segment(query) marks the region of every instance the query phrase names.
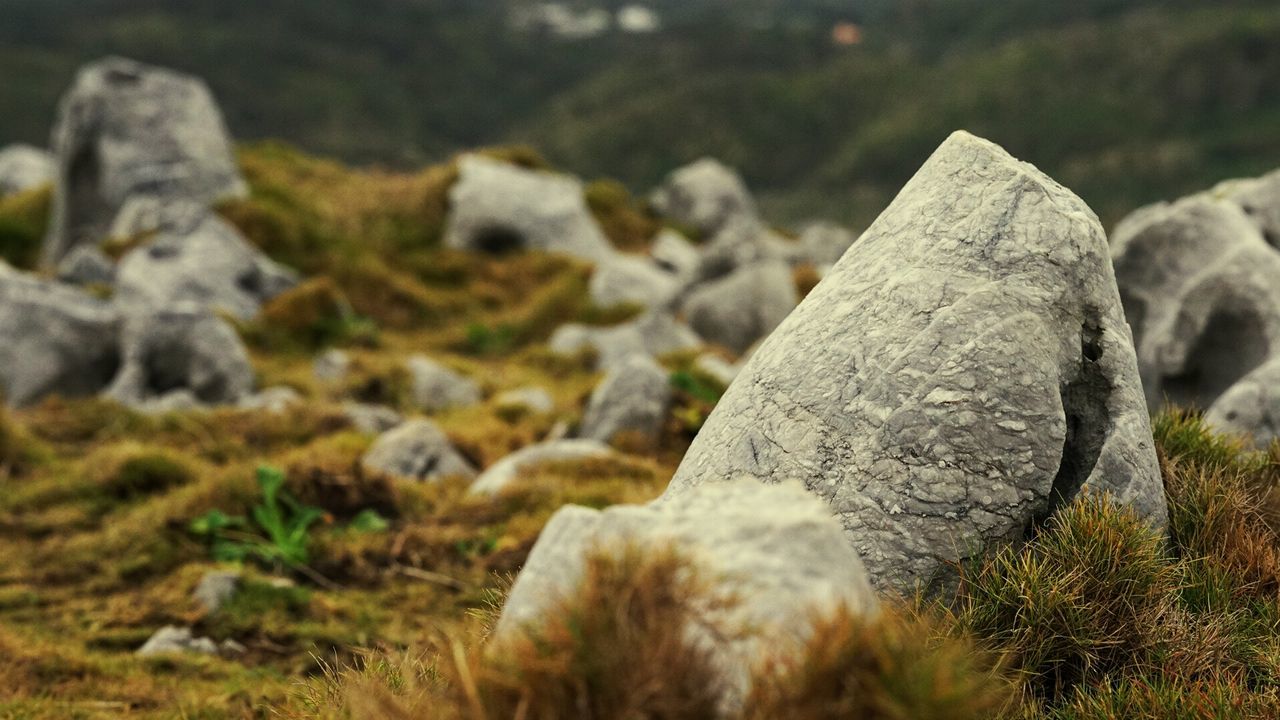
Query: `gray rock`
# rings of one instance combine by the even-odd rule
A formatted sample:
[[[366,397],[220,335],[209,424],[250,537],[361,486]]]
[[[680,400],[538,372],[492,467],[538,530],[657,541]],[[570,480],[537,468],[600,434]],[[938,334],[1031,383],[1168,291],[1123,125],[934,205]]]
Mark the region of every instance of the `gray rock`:
[[[555,400],[545,388],[530,386],[506,391],[499,394],[493,399],[494,405],[501,408],[520,408],[529,413],[541,415],[551,413],[555,408]]]
[[[550,351],[565,355],[573,355],[589,348],[597,354],[597,370],[608,370],[638,353],[656,357],[669,353],[692,349],[703,345],[699,337],[689,328],[665,311],[651,311],[631,322],[609,327],[594,327],[573,323],[562,326],[553,333],[548,343]]]
[[[480,402],[482,395],[479,387],[468,378],[424,356],[416,355],[409,358],[406,365],[411,377],[411,399],[415,407],[425,412],[437,412],[452,408],[470,406]]]
[[[172,309],[132,318],[127,322],[123,336],[123,366],[107,391],[107,395],[126,405],[146,409],[154,401],[177,391],[187,391],[199,402],[205,404],[234,404],[251,393],[254,383],[254,373],[243,343],[229,324],[204,310],[190,305],[179,305]]]
[[[313,362],[313,374],[316,379],[322,382],[336,383],[342,381],[349,373],[352,362],[349,353],[339,349],[331,348],[319,354]]]
[[[780,261],[792,266],[804,260],[803,247],[798,243],[789,240],[767,226],[755,216],[735,216],[703,247],[694,281],[701,282],[722,278],[744,267],[771,261]]]
[[[666,306],[679,291],[682,284],[679,278],[666,271],[648,258],[618,254],[602,261],[595,269],[589,283],[589,296],[596,306],[606,308],[622,305],[631,305],[646,309]]]
[[[114,284],[116,268],[114,263],[102,250],[95,246],[82,245],[69,252],[58,265],[56,272],[57,279],[61,282],[78,285],[104,285],[109,286]]]
[[[582,439],[567,439],[545,442],[523,448],[500,460],[481,474],[470,486],[469,493],[477,495],[496,495],[514,484],[522,474],[534,466],[557,462],[610,457],[616,454],[610,447],[599,441]]]
[[[657,265],[678,278],[692,278],[697,271],[700,261],[699,249],[678,232],[670,229],[663,229],[654,240],[650,252],[651,258]]]
[[[1260,231],[1268,243],[1274,247],[1280,247],[1280,169],[1257,178],[1228,181],[1220,184],[1210,191],[1210,195],[1227,199],[1239,206]]]
[[[804,228],[799,237],[800,250],[804,260],[820,268],[832,266],[838,261],[857,239],[857,234],[841,226],[827,222],[815,222]]]
[[[646,355],[633,355],[610,370],[591,396],[579,432],[580,437],[607,442],[623,431],[650,443],[655,443],[659,437],[669,409],[672,396],[669,373]]]
[[[492,640],[496,648],[526,627],[536,627],[558,604],[581,586],[587,558],[595,552],[615,552],[627,546],[654,554],[673,549],[688,559],[699,578],[708,584],[710,601],[701,605],[686,631],[692,641],[710,650],[727,686],[723,710],[730,715],[742,702],[753,670],[780,646],[808,639],[815,616],[844,606],[857,613],[876,613],[878,605],[859,556],[845,542],[840,525],[822,503],[808,496],[798,483],[768,486],[749,481],[719,483],[696,489],[674,501],[638,506],[617,506],[601,511],[571,505],[558,510],[543,531],[510,592]]]
[[[1234,383],[1278,353],[1280,341],[1280,253],[1269,247],[1256,227],[1236,204],[1204,195],[1141,209],[1120,223],[1113,234],[1112,255],[1124,309],[1132,329],[1149,409],[1154,411],[1166,402],[1187,406],[1208,407]]]
[[[129,197],[138,194],[185,199],[204,204],[245,193],[247,189],[237,170],[225,126],[210,92],[203,82],[190,76],[120,58],[106,58],[83,67],[60,102],[52,143],[59,170],[51,226],[43,252],[44,263],[52,268],[75,246],[100,243],[119,209]]]
[[[425,419],[417,419],[403,423],[379,436],[362,460],[363,465],[370,470],[410,479],[432,482],[448,477],[473,478],[476,473],[471,464],[455,449],[446,436],[433,421]]]
[[[797,477],[833,508],[879,589],[903,592],[949,584],[954,564],[995,543],[1018,538],[1085,487],[1110,494],[1155,526],[1165,525],[1167,511],[1148,418],[1102,228],[1085,203],[1030,165],[1016,160],[994,144],[960,131],[942,145],[834,269],[754,354],[696,437],[664,496],[671,503],[699,485],[745,475],[767,483]]]
[[[13,269],[0,260],[0,352],[0,394],[9,405],[22,406],[35,402],[47,395],[79,396],[95,394],[106,387],[118,370],[120,362],[119,316],[110,305],[69,286],[41,280]]]
[[[201,579],[193,594],[194,599],[203,607],[206,613],[212,614],[218,612],[225,603],[233,597],[240,587],[243,575],[238,571],[208,571]]]
[[[19,193],[53,183],[56,173],[56,165],[52,154],[44,150],[28,145],[9,145],[0,150],[0,197]]]
[[[171,626],[165,626],[154,633],[136,653],[140,656],[152,656],[173,653],[195,653],[215,655],[219,653],[219,646],[212,640],[205,637],[195,637],[190,628]]]
[[[1266,447],[1280,437],[1280,359],[1273,359],[1251,372],[1233,385],[1215,401],[1205,414],[1206,425],[1220,433],[1248,437],[1259,447]]]
[[[754,216],[756,212],[755,204],[743,181],[736,172],[711,158],[704,158],[672,172],[650,198],[650,205],[662,215],[682,225],[693,228],[707,236],[715,234],[732,218],[738,216]]]
[[[245,319],[254,318],[263,303],[297,283],[296,274],[272,261],[249,244],[235,228],[212,212],[201,209],[184,216],[185,222],[165,222],[153,240],[126,253],[118,266],[116,301],[127,315],[140,314],[187,302]]]
[[[449,191],[450,207],[444,233],[444,244],[451,248],[494,253],[531,249],[564,254],[599,263],[615,252],[586,205],[581,182],[572,177],[525,169],[478,155],[468,155],[459,160],[459,178]]]
[[[789,266],[781,261],[769,261],[743,267],[725,278],[699,286],[686,298],[683,309],[686,318],[693,330],[710,342],[719,344],[737,353],[743,353],[757,340],[771,333],[798,304],[798,296]]]
[[[343,406],[344,413],[355,429],[366,434],[379,434],[398,426],[403,422],[402,416],[392,408],[380,405],[351,402],[346,402]]]

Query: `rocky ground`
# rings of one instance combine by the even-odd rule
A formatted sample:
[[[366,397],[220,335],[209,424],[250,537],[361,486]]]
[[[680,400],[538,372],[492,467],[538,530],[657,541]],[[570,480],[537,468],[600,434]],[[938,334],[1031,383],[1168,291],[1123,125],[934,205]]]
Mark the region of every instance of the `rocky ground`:
[[[1067,189],[990,143],[961,132],[948,139],[863,235],[823,222],[792,232],[769,226],[735,172],[710,159],[676,170],[647,198],[557,173],[526,148],[484,149],[411,174],[351,169],[271,143],[232,149],[213,98],[196,78],[112,58],[86,67],[61,102],[51,152],[15,147],[0,154],[0,545],[0,714],[6,717],[929,718],[1275,717],[1280,702],[1280,507],[1269,382],[1280,324],[1277,176],[1237,182],[1132,214],[1109,238],[1091,211]],[[1162,410],[1167,400],[1208,412]]]

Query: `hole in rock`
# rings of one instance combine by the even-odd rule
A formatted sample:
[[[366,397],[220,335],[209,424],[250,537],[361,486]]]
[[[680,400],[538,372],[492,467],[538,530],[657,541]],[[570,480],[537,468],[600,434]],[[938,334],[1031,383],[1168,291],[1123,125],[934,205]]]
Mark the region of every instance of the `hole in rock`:
[[[490,226],[482,229],[476,233],[474,240],[474,248],[481,252],[492,254],[505,254],[517,251],[524,248],[526,244],[526,240],[523,234],[512,228],[504,226]]]
[[[1206,409],[1224,392],[1245,375],[1263,363],[1268,357],[1265,326],[1260,316],[1253,309],[1221,308],[1214,311],[1188,354],[1183,371],[1176,375],[1168,375],[1162,378],[1161,389],[1169,404]]]

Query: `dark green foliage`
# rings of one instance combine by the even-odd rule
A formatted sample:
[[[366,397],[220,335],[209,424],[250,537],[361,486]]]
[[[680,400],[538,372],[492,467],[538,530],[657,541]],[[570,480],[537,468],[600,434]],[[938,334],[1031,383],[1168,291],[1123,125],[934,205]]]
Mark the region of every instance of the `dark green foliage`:
[[[138,452],[127,457],[102,481],[101,489],[115,499],[123,500],[161,492],[189,483],[195,479],[195,473],[180,454],[158,450]]]
[[[245,517],[227,515],[220,511],[214,510],[193,521],[190,526],[192,532],[210,541],[214,558],[221,561],[242,561],[252,557],[271,565],[283,565],[294,568],[305,565],[308,559],[309,532],[313,524],[324,517],[324,512],[318,508],[300,504],[284,489],[285,477],[279,470],[264,466],[258,469],[257,479],[262,495],[262,503],[254,506],[251,511],[252,525]]]
[[[0,259],[16,267],[27,269],[34,268],[37,263],[48,219],[51,199],[51,188],[44,187],[9,197],[0,198]]]

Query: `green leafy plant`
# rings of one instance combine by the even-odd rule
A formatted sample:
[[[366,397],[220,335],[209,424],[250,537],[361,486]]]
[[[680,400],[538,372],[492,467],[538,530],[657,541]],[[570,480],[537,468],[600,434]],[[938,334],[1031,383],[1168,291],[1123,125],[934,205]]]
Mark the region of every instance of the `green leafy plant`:
[[[284,565],[295,568],[305,565],[308,559],[309,531],[312,525],[326,516],[324,510],[301,504],[282,488],[286,479],[282,471],[263,465],[257,472],[257,480],[262,493],[263,503],[253,506],[250,520],[240,516],[230,516],[216,509],[194,520],[190,526],[191,532],[209,540],[215,560],[241,562],[251,557],[272,565]]]

